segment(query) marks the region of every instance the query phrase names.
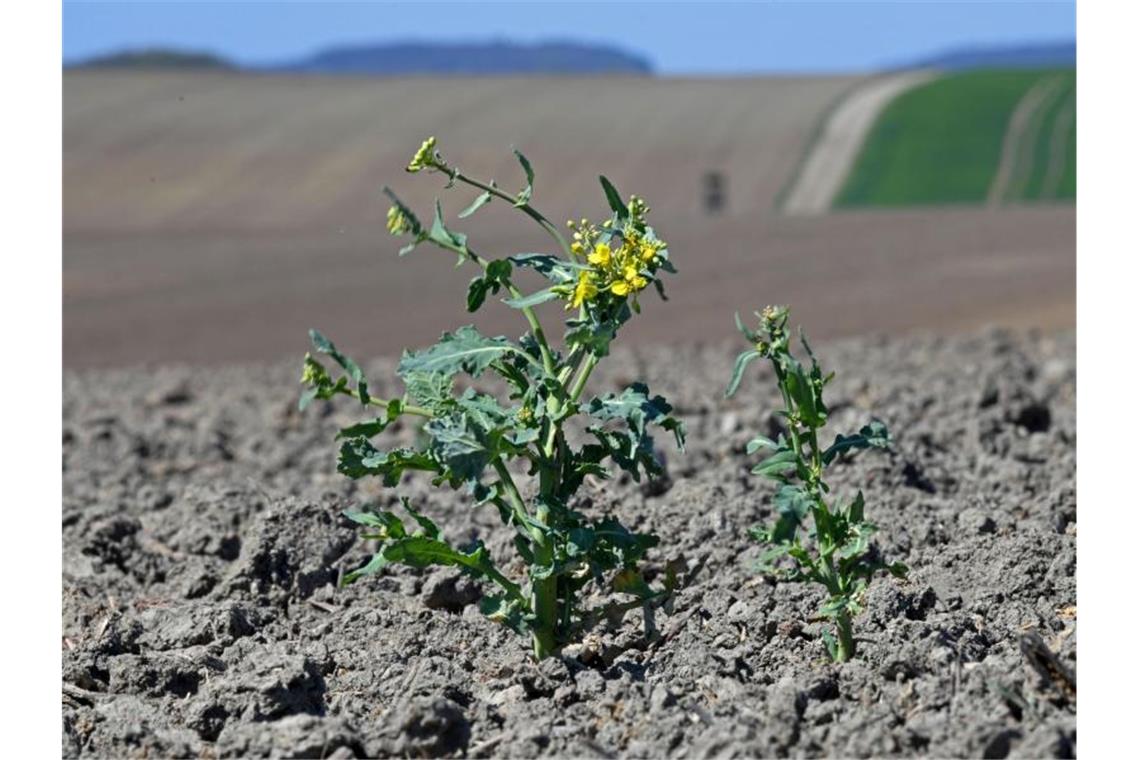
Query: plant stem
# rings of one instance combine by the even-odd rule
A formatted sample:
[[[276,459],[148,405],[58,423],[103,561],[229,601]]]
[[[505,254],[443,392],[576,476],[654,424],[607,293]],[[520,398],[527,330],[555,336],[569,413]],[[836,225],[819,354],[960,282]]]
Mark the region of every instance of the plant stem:
[[[434,417],[434,413],[429,409],[414,405],[409,405],[405,404],[401,408],[402,413],[414,415],[429,418]],[[391,403],[390,400],[375,397],[370,397],[368,404],[382,408],[386,408]],[[345,388],[341,388],[340,393],[356,398],[358,397],[358,391]]]
[[[509,502],[515,515],[519,522],[537,542],[539,536],[530,524],[530,515],[512,476],[500,456],[493,461],[493,466],[500,479]]]
[[[569,398],[572,403],[578,400],[585,388],[587,380],[599,361],[599,357],[595,354],[591,353],[587,355],[582,367],[569,390]]]
[[[534,220],[555,240],[570,260],[577,263],[578,259],[557,227],[528,203],[518,204],[516,198],[498,188],[465,175],[457,170],[453,170],[452,177],[457,180],[480,189],[508,202],[521,210]]]
[[[847,662],[855,653],[855,644],[852,632],[851,620],[849,614],[845,611],[841,611],[836,618],[836,625],[838,637],[835,659],[838,662]]]
[[[556,629],[558,614],[558,575],[553,571],[554,559],[554,549],[549,532],[543,531],[535,545],[535,567],[548,569],[549,573],[544,578],[532,579],[532,612],[534,616],[533,633],[534,652],[536,659],[541,660],[557,651]],[[553,451],[543,450],[546,460],[540,469],[540,492],[543,498],[536,507],[535,521],[545,527],[551,526],[551,515],[547,500],[552,497],[557,487],[557,469],[550,464]],[[551,429],[557,432],[557,426],[552,425]]]
[[[542,365],[547,374],[554,375],[555,369],[551,350],[543,329],[537,315],[531,307],[527,306],[520,309],[528,323],[539,347],[542,358]],[[486,271],[491,263],[469,248],[465,251],[477,265]],[[524,295],[508,278],[504,283],[509,293],[515,298],[520,298]]]

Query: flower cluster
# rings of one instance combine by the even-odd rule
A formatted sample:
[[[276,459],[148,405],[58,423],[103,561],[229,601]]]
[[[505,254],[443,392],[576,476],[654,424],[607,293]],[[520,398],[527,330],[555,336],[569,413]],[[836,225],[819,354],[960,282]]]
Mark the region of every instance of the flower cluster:
[[[427,168],[435,166],[437,162],[436,151],[436,138],[434,136],[426,138],[407,166],[406,171],[410,173],[415,173]]]
[[[571,249],[577,255],[584,255],[589,268],[580,271],[567,308],[577,308],[596,299],[600,294],[608,293],[621,298],[636,294],[648,286],[662,262],[667,243],[654,237],[652,230],[644,225],[644,215],[648,210],[643,201],[634,195],[629,203],[630,217],[620,229],[615,230],[612,219],[604,222],[601,229],[585,219],[568,222],[568,226],[574,231]]]
[[[387,228],[390,234],[394,236],[399,236],[413,230],[413,226],[411,221],[407,215],[399,206],[394,205],[389,208],[387,215]]]

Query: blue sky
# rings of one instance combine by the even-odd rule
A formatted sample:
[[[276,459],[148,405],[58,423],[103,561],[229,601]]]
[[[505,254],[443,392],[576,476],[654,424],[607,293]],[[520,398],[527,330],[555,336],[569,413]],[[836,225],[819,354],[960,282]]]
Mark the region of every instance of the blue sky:
[[[554,39],[610,43],[647,56],[662,74],[738,74],[772,72],[828,72],[865,71],[958,47],[1075,40],[1075,5],[1070,0],[1005,2],[979,0],[886,2],[841,1],[751,2],[562,3],[558,2],[497,3],[480,0],[448,3],[338,2],[107,2],[64,0],[64,62],[126,48],[169,46],[217,53],[241,63],[268,63],[298,57],[329,45],[407,40],[436,41],[470,41],[496,38],[524,42]]]

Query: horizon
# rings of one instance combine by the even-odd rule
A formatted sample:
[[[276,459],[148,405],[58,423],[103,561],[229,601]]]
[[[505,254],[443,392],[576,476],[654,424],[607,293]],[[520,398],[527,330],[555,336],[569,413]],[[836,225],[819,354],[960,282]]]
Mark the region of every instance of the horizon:
[[[399,44],[470,44],[505,43],[523,46],[563,43],[605,46],[646,59],[657,76],[741,76],[771,74],[842,74],[882,70],[950,52],[1075,44],[1075,3],[1070,0],[1044,0],[1029,2],[942,2],[908,5],[886,2],[739,3],[600,4],[592,3],[254,3],[117,3],[65,0],[63,18],[63,66],[69,66],[103,55],[161,49],[218,56],[242,68],[272,66],[334,48],[385,46]],[[692,45],[693,37],[720,40],[715,45]],[[597,33],[597,12],[605,11],[606,25]]]

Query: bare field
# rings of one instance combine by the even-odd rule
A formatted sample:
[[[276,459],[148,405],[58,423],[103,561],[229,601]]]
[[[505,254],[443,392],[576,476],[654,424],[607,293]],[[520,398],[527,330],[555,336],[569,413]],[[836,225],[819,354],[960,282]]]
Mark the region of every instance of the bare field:
[[[494,176],[504,187],[521,183],[521,172],[509,149],[513,144],[529,156],[538,171],[537,196],[544,208],[571,214],[584,200],[601,199],[595,175],[606,172],[627,193],[639,187],[661,213],[699,212],[702,174],[713,169],[727,175],[730,208],[767,211],[796,162],[819,113],[858,79],[663,80],[639,78],[527,78],[397,79],[205,74],[74,72],[64,76],[64,172],[66,229],[80,231],[212,230],[217,231],[311,230],[372,222],[386,210],[378,191],[384,183],[399,185],[410,201],[428,203],[440,184],[408,181],[401,169],[426,135],[437,134],[448,158],[475,176]]]
[[[515,332],[517,316],[491,304],[476,318],[463,312],[462,295],[472,271],[452,269],[452,257],[426,248],[401,261],[384,230],[382,184],[390,183],[426,214],[441,179],[406,176],[401,168],[424,135],[435,131],[453,162],[512,187],[520,173],[508,148],[513,143],[528,153],[538,172],[536,204],[554,218],[601,214],[606,207],[595,174],[605,171],[624,192],[646,195],[681,273],[669,283],[670,305],[647,296],[647,317],[632,324],[625,338],[635,341],[716,340],[731,332],[732,313],[779,301],[790,303],[819,338],[868,332],[955,331],[986,323],[1050,327],[1072,326],[1075,315],[1075,211],[1070,205],[1003,209],[961,208],[832,214],[809,219],[784,218],[773,210],[776,197],[794,170],[820,115],[858,79],[783,79],[700,81],[601,79],[366,80],[229,75],[68,73],[64,85],[64,361],[70,367],[269,359],[304,352],[306,328],[317,325],[358,356],[381,355],[434,340],[441,330],[475,320],[488,331]],[[496,203],[460,225],[483,254],[504,255],[550,247],[525,218]],[[711,169],[725,173],[728,205],[720,217],[700,211],[700,178]],[[451,219],[472,195],[448,193],[445,206]]]

